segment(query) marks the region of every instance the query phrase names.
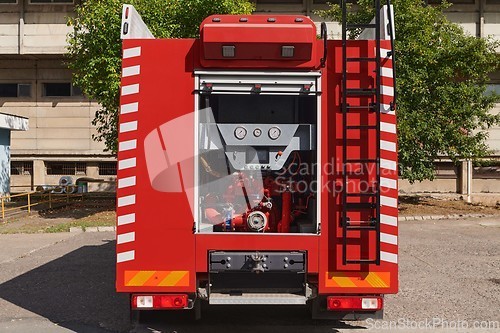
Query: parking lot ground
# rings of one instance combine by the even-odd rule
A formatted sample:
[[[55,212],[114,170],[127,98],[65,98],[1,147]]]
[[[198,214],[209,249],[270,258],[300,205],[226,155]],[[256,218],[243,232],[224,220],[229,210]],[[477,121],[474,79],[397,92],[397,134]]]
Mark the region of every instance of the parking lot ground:
[[[72,237],[73,235],[69,233],[54,233],[50,234],[27,234],[5,235],[0,234],[0,242],[1,246],[0,257],[0,264],[18,259],[22,256],[27,256],[30,252],[34,252],[43,248],[48,247]]]
[[[127,295],[116,294],[114,287],[114,232],[66,234],[56,234],[53,239],[44,234],[26,235],[4,235],[0,242],[14,247],[10,255],[8,249],[0,261],[0,332],[62,332],[175,332],[179,333],[200,332],[288,332],[385,332],[390,327],[400,332],[426,331],[431,332],[500,332],[500,306],[500,221],[495,218],[482,219],[407,221],[400,223],[400,293],[386,297],[384,321],[351,322],[311,321],[307,309],[298,307],[285,308],[275,307],[204,307],[201,321],[191,321],[188,314],[171,313],[146,316],[143,323],[133,328],[129,325]]]

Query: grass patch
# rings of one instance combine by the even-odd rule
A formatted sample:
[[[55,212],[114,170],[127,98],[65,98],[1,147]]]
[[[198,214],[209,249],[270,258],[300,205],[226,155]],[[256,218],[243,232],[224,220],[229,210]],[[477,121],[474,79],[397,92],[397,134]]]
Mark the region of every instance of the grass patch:
[[[84,214],[78,214],[78,217],[60,216],[68,212],[58,212],[53,214],[49,217],[33,214],[32,216],[14,219],[0,224],[0,234],[33,233],[46,233],[69,232],[71,227],[79,227],[83,228],[105,226],[114,226],[116,215],[114,210],[103,210],[96,212],[90,212],[86,211],[86,216],[80,216]]]
[[[80,227],[84,230],[90,227],[113,226],[115,225],[115,220],[108,220],[102,219],[104,220],[79,220],[50,226],[44,229],[43,232],[50,233],[69,232],[71,227]]]

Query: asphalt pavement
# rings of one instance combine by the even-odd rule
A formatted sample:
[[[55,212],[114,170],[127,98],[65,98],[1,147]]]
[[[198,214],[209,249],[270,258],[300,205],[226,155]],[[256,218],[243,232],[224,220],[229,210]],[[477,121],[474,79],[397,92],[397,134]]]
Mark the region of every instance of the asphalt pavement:
[[[386,297],[384,321],[349,322],[311,321],[306,308],[298,307],[203,307],[202,321],[193,321],[189,313],[172,312],[161,314],[155,313],[144,316],[142,325],[131,327],[129,323],[128,297],[114,292],[114,236],[112,232],[17,235],[0,235],[0,332],[26,333],[109,332],[173,332],[181,333],[200,332],[273,332],[356,332],[396,330],[400,332],[426,331],[431,332],[500,332],[500,221],[494,217],[487,219],[404,221],[400,223],[400,293]]]

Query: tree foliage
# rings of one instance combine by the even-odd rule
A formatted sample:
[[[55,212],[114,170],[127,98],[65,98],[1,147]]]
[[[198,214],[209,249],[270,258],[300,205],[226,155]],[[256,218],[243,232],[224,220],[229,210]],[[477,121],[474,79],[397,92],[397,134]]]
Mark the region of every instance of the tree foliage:
[[[93,122],[97,129],[97,134],[92,137],[98,141],[104,141],[107,150],[116,153],[117,145],[117,122],[119,103],[119,93],[121,69],[121,47],[120,32],[122,0],[87,0],[77,7],[75,17],[69,19],[67,23],[75,29],[68,37],[68,64],[73,73],[73,80],[75,84],[81,87],[86,96],[98,102],[102,106],[96,113]],[[198,36],[200,24],[204,18],[212,14],[250,14],[254,8],[252,3],[247,0],[130,0],[125,2],[134,5],[153,34],[157,38],[192,38]]]
[[[488,148],[485,142],[488,135],[486,129],[500,122],[500,116],[488,113],[499,99],[497,95],[485,93],[489,74],[499,69],[500,59],[495,50],[500,44],[490,38],[482,39],[467,34],[460,26],[449,21],[443,13],[444,9],[451,5],[445,2],[439,6],[425,6],[421,0],[393,0],[396,32],[395,51],[398,96],[397,103],[400,174],[411,182],[434,178],[434,161],[441,157],[448,157],[456,163],[461,159],[475,159],[488,154]],[[374,16],[373,0],[360,0],[356,12],[350,8],[348,19],[350,23],[367,23]],[[319,12],[321,16],[339,21],[341,17],[341,8],[333,3],[328,10]],[[354,31],[350,37],[354,38],[361,31]]]

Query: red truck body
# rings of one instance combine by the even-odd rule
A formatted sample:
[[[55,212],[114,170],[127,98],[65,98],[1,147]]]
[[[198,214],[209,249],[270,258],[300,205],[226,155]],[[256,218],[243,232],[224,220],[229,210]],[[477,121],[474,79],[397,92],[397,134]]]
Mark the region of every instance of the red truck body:
[[[393,107],[394,95],[391,57],[384,53],[381,59],[381,109],[376,111],[353,110],[347,121],[350,131],[344,129],[342,102],[342,41],[317,39],[315,24],[304,16],[218,16],[208,17],[201,25],[199,39],[124,39],[118,159],[116,291],[132,294],[132,309],[150,309],[193,308],[202,300],[214,304],[312,304],[317,317],[358,318],[381,314],[382,295],[396,293],[398,289],[396,116]],[[378,181],[380,194],[372,209],[349,212],[350,221],[374,220],[379,209],[378,231],[360,228],[344,231],[342,195],[351,188],[368,194]],[[243,148],[245,141],[256,150],[257,162],[237,168],[237,160],[226,162],[228,185],[215,194],[205,189],[204,177],[214,178],[214,164],[227,157],[250,153]],[[347,88],[372,87],[376,84],[376,62],[349,62]],[[307,137],[311,140],[305,149],[292,150],[282,169],[268,161],[287,153],[287,141],[279,147],[269,140],[278,135],[280,141],[293,126],[310,129],[305,135],[294,133],[302,148]],[[298,160],[310,167],[309,174],[277,190],[273,185],[278,173]],[[346,50],[349,58],[376,57],[376,40],[348,40]],[[200,136],[218,126],[223,147],[217,152],[202,149],[206,143]],[[280,117],[261,115],[254,121],[252,108],[270,104],[277,110],[269,111],[283,114],[284,122],[275,122]],[[248,205],[240,213],[233,203],[230,212],[221,205],[235,198],[234,191],[242,191]],[[373,102],[372,97],[352,95],[348,100],[350,105],[361,105]],[[347,202],[360,206],[372,202],[369,195],[354,196]],[[296,271],[287,273],[290,261],[297,256],[305,260]],[[363,160],[380,159],[380,168],[363,167]],[[248,202],[254,182],[260,182],[256,201]],[[299,115],[293,119],[285,113],[289,100]],[[266,257],[274,260],[273,273],[262,268]],[[227,266],[231,258],[244,264],[235,271]],[[200,120],[209,103],[212,122]],[[314,189],[298,194],[301,181]],[[390,41],[381,40],[381,50],[391,51]],[[344,171],[350,174],[347,189],[342,188]],[[278,301],[279,295],[292,295],[300,298]],[[358,161],[345,170],[345,158]],[[367,302],[375,300],[376,306],[360,306],[363,299]],[[276,278],[291,286],[281,290]],[[370,124],[380,132],[362,129]],[[235,139],[223,133],[226,126]],[[358,189],[368,183],[368,189]]]

